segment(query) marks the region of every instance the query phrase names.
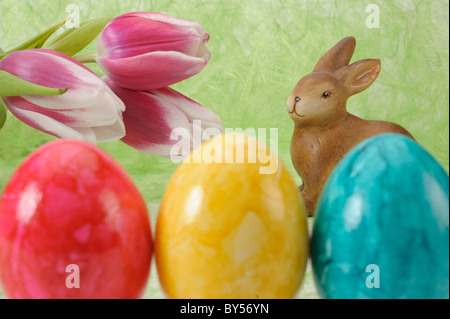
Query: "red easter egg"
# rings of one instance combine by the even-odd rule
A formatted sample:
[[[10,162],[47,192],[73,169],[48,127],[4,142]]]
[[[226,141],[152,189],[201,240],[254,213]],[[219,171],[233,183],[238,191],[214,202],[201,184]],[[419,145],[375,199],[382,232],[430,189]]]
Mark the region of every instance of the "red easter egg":
[[[131,179],[120,165],[101,149],[86,142],[71,140],[58,140],[46,144],[27,157],[10,179],[0,199],[0,281],[5,295],[9,298],[141,298],[148,279],[152,254],[152,238],[149,218],[145,202]]]

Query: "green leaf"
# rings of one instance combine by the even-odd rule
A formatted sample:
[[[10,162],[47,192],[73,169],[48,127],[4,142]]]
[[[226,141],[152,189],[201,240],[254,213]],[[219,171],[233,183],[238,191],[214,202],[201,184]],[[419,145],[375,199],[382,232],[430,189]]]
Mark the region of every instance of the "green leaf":
[[[1,53],[0,56],[0,60],[4,58],[7,54],[14,51],[30,49],[41,48],[50,36],[66,22],[66,19],[62,22],[58,23],[41,33],[27,41],[10,50]]]
[[[4,125],[4,124],[6,121],[7,113],[6,106],[3,101],[1,97],[0,98],[0,130]]]
[[[24,80],[9,73],[5,71],[0,70],[0,97],[5,96],[31,95],[49,95],[53,96],[56,95],[60,95],[66,92],[69,88],[61,89],[49,88],[32,83]]]
[[[73,28],[69,29],[57,37],[49,43],[44,45],[43,48],[49,49],[61,52],[66,54],[70,56],[73,56],[79,52],[95,39],[97,35],[101,32],[111,19],[109,18],[100,18],[91,20],[81,23],[79,28]]]

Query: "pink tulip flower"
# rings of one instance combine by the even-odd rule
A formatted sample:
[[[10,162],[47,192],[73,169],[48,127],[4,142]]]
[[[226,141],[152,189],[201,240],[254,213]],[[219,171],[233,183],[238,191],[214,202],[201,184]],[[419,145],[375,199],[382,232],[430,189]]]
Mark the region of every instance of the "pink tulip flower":
[[[214,130],[219,133],[223,131],[221,120],[217,115],[207,108],[176,91],[168,87],[147,91],[136,91],[123,88],[113,81],[105,76],[104,79],[113,91],[126,105],[126,109],[123,115],[124,122],[126,129],[126,136],[120,140],[128,145],[146,154],[168,157],[179,160],[188,155],[194,146],[202,142],[193,140],[193,126],[195,120],[201,124],[199,128],[202,132],[208,129]],[[171,153],[171,148],[175,145],[183,142],[183,149],[189,149],[188,153],[175,156]],[[190,133],[188,137],[184,140],[170,136],[175,129],[180,129]]]
[[[210,52],[206,44],[209,39],[209,34],[196,22],[176,18],[159,13],[141,12],[135,12],[122,15],[112,20],[101,33],[97,42],[97,62],[109,77],[113,81],[125,88],[137,90],[149,90],[166,87],[170,85],[186,79],[200,72],[206,65],[210,58]]]
[[[125,129],[122,117],[125,105],[98,76],[82,64],[70,57],[59,52],[43,49],[33,49],[13,52],[0,61],[0,69],[27,81],[43,86],[60,89],[69,88],[64,94],[56,96],[40,96],[34,95],[3,97],[4,101],[9,110],[18,118],[27,124],[46,133],[62,138],[82,139],[93,143],[110,141],[122,138],[125,134]]]

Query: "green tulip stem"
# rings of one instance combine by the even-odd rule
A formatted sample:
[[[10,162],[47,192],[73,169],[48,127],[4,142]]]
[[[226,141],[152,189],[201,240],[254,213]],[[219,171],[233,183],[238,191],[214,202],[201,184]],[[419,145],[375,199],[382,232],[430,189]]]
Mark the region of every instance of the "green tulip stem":
[[[0,98],[0,130],[3,127],[6,120],[7,114],[7,108],[1,97]]]
[[[96,53],[89,53],[91,54],[86,54],[74,56],[75,57],[73,58],[82,63],[96,63]]]

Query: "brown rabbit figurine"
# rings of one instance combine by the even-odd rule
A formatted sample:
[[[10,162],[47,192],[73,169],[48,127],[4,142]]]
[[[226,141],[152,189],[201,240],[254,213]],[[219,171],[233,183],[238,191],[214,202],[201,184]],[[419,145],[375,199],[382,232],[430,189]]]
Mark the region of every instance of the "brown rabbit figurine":
[[[378,134],[390,132],[402,134],[412,138],[411,134],[402,127],[394,123],[383,121],[365,120],[346,112],[346,102],[349,97],[366,89],[374,82],[380,71],[381,65],[379,59],[365,59],[349,64],[355,48],[356,42],[353,37],[347,37],[342,40],[322,56],[311,73],[300,79],[288,99],[287,104],[287,109],[295,125],[290,148],[293,165],[302,179],[303,183],[299,188],[302,193],[309,216],[313,215],[317,200],[326,181],[336,165],[348,151],[365,139]]]

